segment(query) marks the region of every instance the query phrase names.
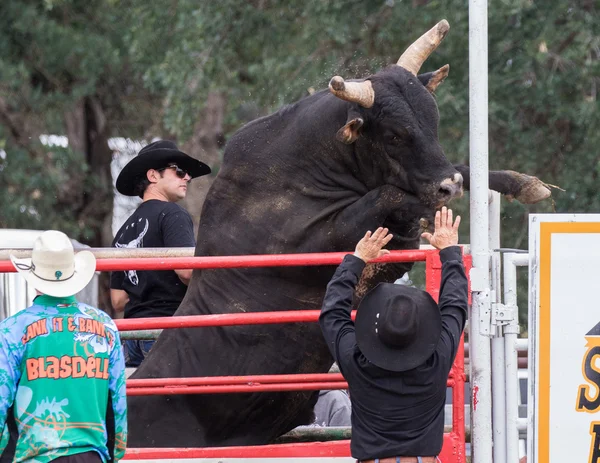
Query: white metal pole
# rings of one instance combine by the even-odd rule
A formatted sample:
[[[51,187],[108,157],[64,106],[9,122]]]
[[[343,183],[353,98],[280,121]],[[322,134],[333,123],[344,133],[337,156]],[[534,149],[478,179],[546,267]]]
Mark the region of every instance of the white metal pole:
[[[505,338],[506,392],[506,440],[507,448],[506,463],[519,463],[519,432],[518,399],[519,389],[517,339],[519,332],[517,297],[517,266],[524,266],[529,264],[528,253],[506,253],[504,257],[504,304],[508,307],[515,307],[514,319],[504,327]]]
[[[470,216],[470,241],[473,264],[471,273],[472,305],[470,320],[470,353],[472,400],[472,439],[473,463],[492,463],[491,388],[490,319],[490,264],[488,242],[488,93],[487,0],[469,0],[469,110],[471,187]]]
[[[501,327],[496,327],[491,340],[492,406],[493,457],[495,462],[506,462],[506,420],[505,397],[505,352],[504,339]],[[500,213],[501,197],[499,192],[489,191],[489,250],[500,249]],[[498,252],[492,252],[491,257],[491,274],[492,302],[501,302],[502,290],[501,257]]]

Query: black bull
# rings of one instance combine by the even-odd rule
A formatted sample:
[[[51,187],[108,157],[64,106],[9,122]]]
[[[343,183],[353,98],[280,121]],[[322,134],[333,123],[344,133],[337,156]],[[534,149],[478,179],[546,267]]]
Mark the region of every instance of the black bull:
[[[384,224],[395,234],[389,249],[417,249],[423,218],[430,220],[435,208],[462,194],[463,183],[468,188],[468,166],[452,166],[446,159],[437,137],[438,110],[432,93],[449,72],[446,66],[435,72],[418,76],[418,69],[434,47],[417,41],[401,58],[398,64],[358,82],[345,82],[340,78],[331,79],[330,91],[320,91],[269,116],[247,124],[233,136],[226,149],[222,167],[209,192],[203,208],[195,255],[202,256],[350,251],[364,233]],[[213,395],[142,396],[129,398],[130,447],[161,446],[215,446],[265,444],[300,424],[309,424],[317,394],[308,392]],[[309,373],[329,371],[332,361],[317,324],[290,324],[165,330],[133,378]],[[195,270],[187,294],[176,315],[255,312],[283,310],[319,309],[334,267]],[[490,172],[490,187],[528,204],[547,197],[550,192],[537,178],[509,171]],[[378,281],[392,281],[410,268],[410,263],[371,267],[361,282],[356,300]],[[429,32],[439,44],[448,27],[444,21]]]

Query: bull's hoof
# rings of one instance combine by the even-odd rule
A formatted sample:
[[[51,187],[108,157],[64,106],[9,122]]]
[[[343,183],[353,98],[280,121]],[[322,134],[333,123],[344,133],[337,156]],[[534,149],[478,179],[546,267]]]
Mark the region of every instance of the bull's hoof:
[[[551,186],[543,182],[536,177],[530,176],[525,174],[514,172],[514,174],[517,178],[521,186],[520,190],[514,197],[515,199],[524,204],[534,204],[551,197]]]

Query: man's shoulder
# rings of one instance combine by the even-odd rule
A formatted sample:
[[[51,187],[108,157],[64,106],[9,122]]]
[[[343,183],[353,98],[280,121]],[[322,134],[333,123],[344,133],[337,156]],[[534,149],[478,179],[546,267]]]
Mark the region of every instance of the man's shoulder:
[[[132,216],[139,215],[149,215],[162,217],[179,214],[183,214],[187,216],[191,216],[186,209],[177,203],[173,202],[157,200],[150,200],[141,204]]]
[[[10,333],[16,333],[20,332],[28,325],[36,321],[51,315],[45,312],[44,307],[34,304],[0,321],[0,334],[6,335]]]
[[[180,205],[178,203],[170,202],[166,202],[164,208],[163,207],[163,212],[168,213],[182,213],[186,215],[189,215],[188,211]]]
[[[130,221],[140,218],[145,218],[169,211],[173,211],[186,210],[177,204],[172,202],[154,199],[141,202],[136,209],[128,218],[124,223],[124,226]]]
[[[165,221],[169,223],[186,223],[191,227],[192,221],[191,216],[187,210],[178,204],[170,202],[165,204],[165,206],[161,209],[159,221]]]
[[[348,395],[342,390],[325,390],[320,392],[318,400],[330,407],[335,408],[350,406],[350,399]]]
[[[113,319],[105,312],[100,309],[94,307],[84,303],[78,302],[78,308],[81,313],[98,321],[102,323],[112,330],[117,331],[116,325]]]
[[[140,212],[140,208],[145,203],[141,203],[135,211],[129,216],[124,220],[122,224],[116,233],[112,245],[114,246],[120,236],[124,235],[125,233],[142,215]]]
[[[181,213],[189,216],[188,211],[180,205],[173,202],[157,200],[150,200],[141,203],[131,216],[126,220],[121,228],[122,229],[127,226],[127,223],[142,218],[155,217],[161,215],[177,214]]]

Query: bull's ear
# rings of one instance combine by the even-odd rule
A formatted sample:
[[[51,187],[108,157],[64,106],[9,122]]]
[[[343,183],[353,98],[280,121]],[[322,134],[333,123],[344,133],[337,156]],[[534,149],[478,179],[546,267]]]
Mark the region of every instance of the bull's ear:
[[[360,128],[362,127],[364,122],[362,118],[357,117],[353,119],[346,123],[343,127],[339,129],[336,135],[336,139],[341,142],[346,144],[350,144],[354,143],[357,139],[359,135]]]
[[[423,74],[420,74],[418,77],[422,84],[426,87],[429,92],[434,93],[436,89],[445,79],[449,73],[449,65],[447,64],[436,71]]]

